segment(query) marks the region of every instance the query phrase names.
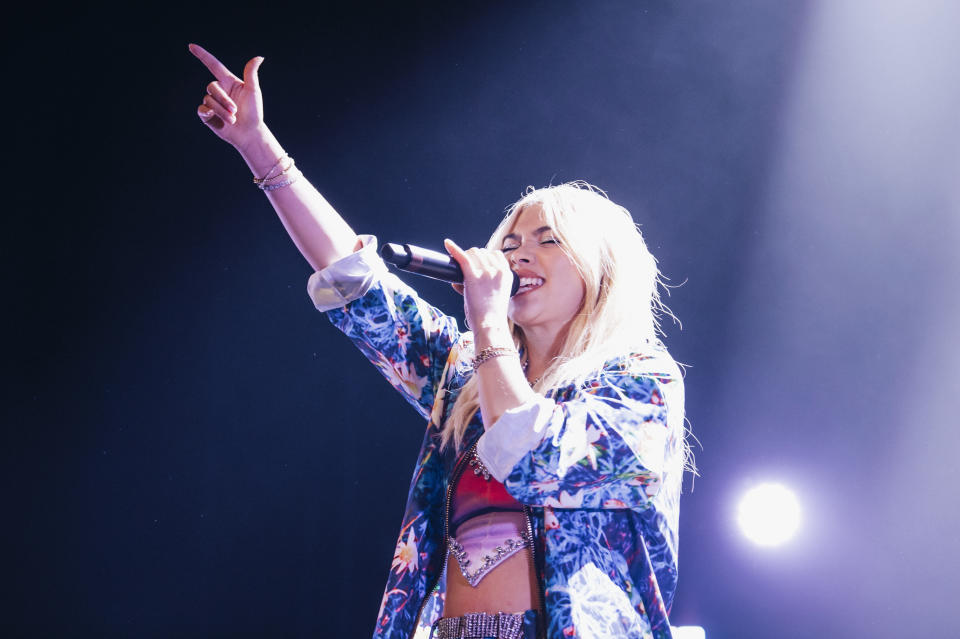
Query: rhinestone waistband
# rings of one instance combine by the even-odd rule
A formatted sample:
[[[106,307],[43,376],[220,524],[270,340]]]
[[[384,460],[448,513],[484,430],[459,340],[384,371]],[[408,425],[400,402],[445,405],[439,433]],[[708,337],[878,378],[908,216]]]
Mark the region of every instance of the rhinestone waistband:
[[[451,618],[441,618],[434,625],[434,639],[481,639],[487,637],[493,637],[497,639],[522,639],[523,631],[524,613],[518,613],[510,614],[501,612],[496,614],[480,613],[469,613],[461,617]]]

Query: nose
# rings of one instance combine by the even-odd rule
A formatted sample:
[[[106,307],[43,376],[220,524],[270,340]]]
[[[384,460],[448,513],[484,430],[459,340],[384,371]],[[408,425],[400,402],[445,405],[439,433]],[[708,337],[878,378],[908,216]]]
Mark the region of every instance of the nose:
[[[530,264],[533,259],[533,253],[525,245],[521,245],[512,251],[510,257],[511,263],[515,265],[524,264]]]

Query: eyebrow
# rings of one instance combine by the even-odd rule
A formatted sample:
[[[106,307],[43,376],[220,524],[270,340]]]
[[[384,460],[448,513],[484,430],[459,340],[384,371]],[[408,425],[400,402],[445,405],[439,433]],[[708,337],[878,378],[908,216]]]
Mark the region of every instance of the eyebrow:
[[[554,230],[549,226],[541,226],[533,232],[533,235],[540,236],[545,232]],[[520,240],[520,235],[515,233],[510,233],[504,236],[503,241],[504,242],[510,239],[516,240]]]

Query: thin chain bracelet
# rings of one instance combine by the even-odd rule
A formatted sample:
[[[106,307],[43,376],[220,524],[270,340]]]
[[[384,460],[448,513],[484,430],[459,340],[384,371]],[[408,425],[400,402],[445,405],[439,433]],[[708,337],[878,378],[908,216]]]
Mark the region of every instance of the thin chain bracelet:
[[[282,170],[278,174],[268,178],[264,178],[263,183],[279,179],[285,175],[293,169],[295,165],[295,159],[288,157],[290,161],[286,168],[282,168]]]
[[[516,349],[511,347],[495,347],[491,346],[483,349],[476,355],[473,361],[473,370],[476,372],[479,367],[488,360],[503,356],[514,355],[520,356],[519,355]]]
[[[278,175],[272,175],[275,170],[280,166],[284,159],[288,158],[289,156],[285,151],[262,179],[261,178],[253,177],[253,181],[257,186],[261,186],[266,182],[272,179],[274,179],[285,173],[292,167],[294,163],[291,157],[291,162],[287,169],[283,170]]]

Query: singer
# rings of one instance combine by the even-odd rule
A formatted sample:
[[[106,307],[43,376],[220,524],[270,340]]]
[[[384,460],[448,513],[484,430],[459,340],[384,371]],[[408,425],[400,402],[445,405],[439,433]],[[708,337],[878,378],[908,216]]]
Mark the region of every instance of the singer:
[[[680,372],[658,337],[658,316],[668,312],[659,300],[657,266],[629,213],[583,181],[530,190],[511,207],[485,247],[464,249],[447,239],[445,247],[462,269],[467,333],[384,267],[374,236],[358,236],[302,175],[265,124],[257,72],[264,58],[249,60],[240,79],[199,45],[189,48],[214,76],[196,113],[211,131],[237,149],[313,271],[307,289],[314,302],[428,422],[373,637],[393,639],[419,637],[566,638],[672,637],[668,614],[676,590],[678,507],[686,458],[683,381]],[[514,273],[519,277],[519,291],[509,296]]]

